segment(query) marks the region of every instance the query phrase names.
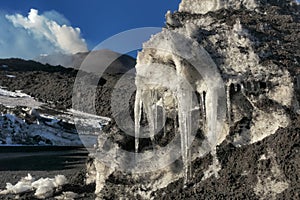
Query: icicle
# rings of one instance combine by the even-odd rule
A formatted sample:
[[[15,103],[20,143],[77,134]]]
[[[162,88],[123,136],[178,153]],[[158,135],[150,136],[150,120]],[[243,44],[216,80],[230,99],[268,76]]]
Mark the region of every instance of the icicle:
[[[226,85],[226,94],[227,110],[227,115],[229,126],[231,126],[231,105],[230,92],[230,88],[231,84],[230,83]]]
[[[174,119],[174,134],[178,133],[177,132],[177,126],[178,128],[177,119],[177,115],[175,112]]]
[[[245,88],[243,82],[241,85],[241,90],[242,94],[245,94]]]
[[[204,124],[203,120],[204,122],[203,115],[203,101],[201,92],[198,92],[199,96],[199,107],[200,119],[202,123],[202,124],[204,128]]]
[[[174,134],[178,133],[177,132],[177,128],[178,126],[177,121],[177,117],[176,102],[176,98],[175,100],[176,96],[175,95],[173,99],[174,111]]]
[[[139,89],[136,91],[135,108],[134,112],[135,118],[135,152],[138,153],[139,143],[140,126],[141,116],[142,108],[141,91]]]
[[[188,90],[187,86],[182,88],[179,86],[177,97],[178,99],[178,112],[179,128],[181,136],[181,147],[183,164],[184,172],[184,181],[185,185],[188,182],[189,178],[189,173],[188,175],[190,163],[190,148],[189,140],[191,136],[191,123],[192,97],[192,92]]]
[[[265,91],[268,92],[269,91],[271,87],[269,82],[266,80],[266,87]],[[300,89],[300,88],[299,87],[299,89]]]
[[[152,101],[153,117],[154,127],[154,131],[153,138],[155,134],[157,129],[158,115],[157,105],[158,99],[158,92],[156,90],[152,90],[151,94],[152,96]]]
[[[201,112],[202,117],[203,127],[205,127],[206,121],[206,114],[205,105],[205,101],[204,92],[201,92],[200,95]]]
[[[150,137],[153,145],[154,145],[155,139],[155,135],[157,130],[158,116],[157,101],[158,103],[158,94],[157,90],[153,90],[151,91],[152,101],[152,112],[151,112],[153,117],[152,120],[153,120],[152,123],[153,123],[152,132],[150,132]]]
[[[192,176],[192,159],[191,150],[190,148],[193,141],[192,140],[192,111],[194,107],[193,100],[193,95],[192,91],[190,91],[189,96],[189,100],[188,104],[189,104],[187,112],[187,123],[188,127],[187,142],[187,153],[188,157],[187,158],[188,165],[188,169],[189,175],[188,173],[188,178],[189,180]]]
[[[155,95],[156,97],[155,93],[156,91],[149,90],[145,90],[142,95],[143,97],[143,104],[145,108],[146,113],[149,126],[150,137],[153,144],[154,144],[155,128],[157,121],[157,111],[155,114],[157,100],[154,99]]]
[[[217,119],[219,117],[217,116],[218,110],[217,112],[218,106],[218,100],[217,96],[218,94],[215,90],[211,89],[210,88],[207,92],[206,96],[207,122],[207,139],[209,144],[210,144],[212,152],[213,150],[214,152],[218,141],[217,135],[219,134],[216,131],[219,123]]]
[[[241,85],[241,91],[244,97],[245,96],[247,99],[247,96],[245,92],[245,87],[243,83]]]
[[[164,94],[160,95],[162,96],[162,118],[163,132],[164,132],[163,137],[166,137],[166,130],[167,132],[166,127],[166,113],[165,106],[164,102],[165,104]]]

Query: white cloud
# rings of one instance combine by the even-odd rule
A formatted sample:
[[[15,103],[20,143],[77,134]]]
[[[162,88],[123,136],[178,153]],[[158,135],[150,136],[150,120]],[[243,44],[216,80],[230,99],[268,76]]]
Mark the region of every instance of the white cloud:
[[[49,19],[50,20],[55,21],[60,25],[66,25],[70,26],[70,24],[69,20],[64,17],[65,16],[61,14],[54,10],[50,10],[52,11],[45,11],[43,14],[43,16]]]
[[[45,54],[62,53],[71,54],[79,52],[84,52],[88,50],[85,41],[81,36],[81,32],[79,28],[73,28],[68,20],[62,15],[55,11],[50,11],[39,14],[37,10],[31,9],[27,17],[17,14],[10,15],[0,12],[0,57],[9,57],[34,58],[41,54]]]

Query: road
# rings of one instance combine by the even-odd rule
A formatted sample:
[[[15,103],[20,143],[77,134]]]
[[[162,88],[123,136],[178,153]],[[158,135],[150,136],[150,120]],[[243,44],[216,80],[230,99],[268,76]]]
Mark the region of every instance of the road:
[[[43,171],[64,170],[78,167],[84,165],[86,161],[88,155],[88,151],[84,148],[74,147],[63,147],[41,146],[30,146],[26,147],[22,146],[16,146],[10,147],[4,146],[0,146],[0,171]]]

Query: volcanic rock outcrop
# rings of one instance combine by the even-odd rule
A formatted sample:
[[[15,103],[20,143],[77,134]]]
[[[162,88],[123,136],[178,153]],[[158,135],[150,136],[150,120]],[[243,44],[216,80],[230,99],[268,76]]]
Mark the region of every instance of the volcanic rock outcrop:
[[[112,162],[103,162],[103,153],[95,158],[97,192],[100,197],[110,196],[109,187],[123,189],[121,194],[135,198],[148,198],[160,196],[182,199],[190,198],[209,199],[239,198],[248,199],[270,199],[294,197],[299,196],[299,150],[299,126],[297,125],[299,109],[299,82],[300,40],[299,5],[294,1],[272,1],[254,0],[248,1],[226,0],[215,0],[199,1],[183,0],[179,7],[179,11],[174,13],[167,12],[167,27],[147,41],[138,56],[137,62],[136,93],[134,117],[135,121],[134,137],[128,136],[114,123],[106,127],[103,134],[109,138],[105,143],[99,138],[98,152],[105,150]],[[122,184],[122,180],[126,180],[126,184]]]

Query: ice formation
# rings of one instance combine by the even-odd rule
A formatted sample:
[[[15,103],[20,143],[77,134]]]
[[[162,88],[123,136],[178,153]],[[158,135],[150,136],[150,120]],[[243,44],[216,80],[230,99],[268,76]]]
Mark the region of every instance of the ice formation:
[[[158,119],[156,110],[159,103],[163,106],[166,113],[171,112],[170,110],[175,109],[178,115],[178,127],[174,127],[181,136],[181,151],[184,168],[185,182],[188,182],[188,167],[191,162],[189,147],[192,141],[191,123],[193,119],[191,113],[197,107],[201,113],[201,119],[202,127],[198,125],[202,129],[210,147],[204,151],[214,154],[216,146],[224,141],[229,132],[229,128],[246,118],[252,119],[253,126],[248,129],[242,129],[241,133],[235,136],[232,143],[237,146],[244,145],[257,142],[274,133],[281,127],[286,127],[289,123],[289,118],[285,110],[279,107],[268,112],[260,108],[259,103],[267,99],[288,107],[293,106],[293,81],[287,69],[282,68],[278,65],[272,64],[266,67],[261,65],[259,55],[254,52],[252,37],[247,29],[245,29],[238,18],[232,26],[225,23],[213,21],[209,15],[191,17],[185,13],[198,14],[203,14],[223,8],[239,9],[243,7],[253,11],[258,5],[258,1],[237,1],[233,0],[197,1],[183,0],[180,5],[179,12],[172,15],[169,11],[166,15],[166,21],[168,28],[157,34],[143,45],[143,51],[139,53],[136,67],[137,73],[136,84],[137,88],[135,110],[136,151],[138,153],[141,115],[142,111],[146,113],[149,124],[151,140],[160,131],[156,129]],[[170,105],[163,101],[165,91],[171,93],[174,99],[174,106]],[[212,57],[222,58],[222,62],[214,63],[205,49],[212,51]],[[219,168],[216,156],[211,167],[216,175]],[[208,33],[215,32],[199,39],[199,31]],[[199,97],[196,102],[193,95]]]
[[[136,152],[138,152],[138,140],[140,131],[141,109],[146,113],[149,124],[150,136],[153,142],[154,136],[157,132],[158,116],[157,110],[158,102],[161,101],[164,109],[173,106],[163,101],[164,93],[171,93],[175,103],[173,107],[178,116],[178,127],[181,138],[181,154],[184,165],[185,179],[186,183],[188,179],[188,169],[191,162],[190,148],[194,135],[192,128],[192,110],[201,108],[205,130],[205,134],[210,145],[212,152],[214,152],[216,145],[220,143],[226,136],[226,130],[224,133],[224,122],[225,116],[223,116],[225,107],[224,100],[225,94],[224,85],[216,66],[205,50],[191,39],[174,31],[166,30],[152,37],[149,42],[145,43],[143,47],[143,51],[139,53],[136,67],[137,71],[136,84],[137,88],[135,110]],[[200,103],[197,99],[197,93],[200,98]],[[173,63],[171,66],[164,63]],[[165,111],[170,113],[170,110]]]

